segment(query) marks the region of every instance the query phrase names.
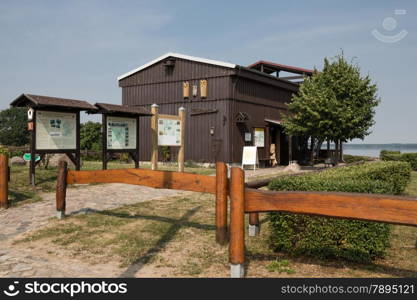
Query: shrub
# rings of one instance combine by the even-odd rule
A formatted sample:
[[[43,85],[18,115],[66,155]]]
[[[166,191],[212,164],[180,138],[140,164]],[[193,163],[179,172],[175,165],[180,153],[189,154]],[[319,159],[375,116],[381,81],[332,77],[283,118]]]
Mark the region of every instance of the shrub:
[[[363,161],[370,161],[373,159],[367,156],[362,156],[354,155],[344,154],[343,157],[344,162],[349,163],[353,163]]]
[[[386,224],[371,222],[339,219],[284,213],[270,213],[270,220],[271,233],[270,242],[275,251],[281,251],[297,255],[305,255],[320,258],[338,258],[358,262],[369,262],[378,257],[383,257],[389,244],[390,227]],[[410,176],[410,167],[408,163],[400,162],[375,162],[356,166],[337,168],[319,173],[297,176],[280,177],[272,181],[269,185],[269,189],[284,191],[331,191],[388,194],[398,194],[404,191]]]
[[[380,153],[380,159],[384,161],[402,161],[410,163],[412,170],[417,171],[417,153],[403,153],[402,155],[400,151],[394,151],[382,150]]]

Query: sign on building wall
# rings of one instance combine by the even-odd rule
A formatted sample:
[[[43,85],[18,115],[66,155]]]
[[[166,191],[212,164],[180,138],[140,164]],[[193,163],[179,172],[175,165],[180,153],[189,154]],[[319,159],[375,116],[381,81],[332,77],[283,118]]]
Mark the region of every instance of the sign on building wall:
[[[181,146],[181,124],[180,120],[171,119],[163,118],[159,117],[161,118],[158,118],[158,145],[161,146]]]
[[[41,150],[55,150],[66,149],[64,150],[76,149],[76,113],[51,112],[47,111],[36,111],[36,149]]]
[[[107,119],[107,149],[135,149],[137,141],[136,140],[137,135],[136,132],[137,120],[133,118],[116,117],[108,116]]]
[[[255,128],[254,133],[254,146],[259,147],[264,147],[265,143],[265,129],[263,128]]]

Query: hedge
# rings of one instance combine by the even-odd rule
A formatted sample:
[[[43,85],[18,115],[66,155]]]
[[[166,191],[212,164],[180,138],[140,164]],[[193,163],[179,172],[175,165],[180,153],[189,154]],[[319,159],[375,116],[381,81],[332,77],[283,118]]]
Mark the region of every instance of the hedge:
[[[411,167],[414,171],[417,171],[417,153],[402,153],[399,151],[394,151],[382,150],[380,153],[380,159],[384,161],[402,161],[410,163]]]
[[[280,251],[292,254],[297,256],[304,255],[323,259],[332,258],[364,263],[370,262],[376,258],[384,256],[389,245],[390,226],[382,223],[340,219],[285,213],[269,213],[271,233],[270,238],[271,245],[275,251]],[[274,180],[269,184],[269,189],[283,191],[330,191],[388,194],[399,194],[403,192],[409,180],[411,170],[408,163],[400,162],[374,162],[356,166],[337,168],[318,173],[299,176],[281,177]]]

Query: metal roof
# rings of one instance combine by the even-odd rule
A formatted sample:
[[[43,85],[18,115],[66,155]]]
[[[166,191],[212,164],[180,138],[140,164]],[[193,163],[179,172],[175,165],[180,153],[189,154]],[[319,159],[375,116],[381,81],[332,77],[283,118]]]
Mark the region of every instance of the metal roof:
[[[92,105],[86,101],[53,97],[28,94],[24,93],[11,102],[11,107],[28,107],[26,106],[38,108],[45,107],[53,107],[66,110],[95,110],[96,108]]]
[[[312,75],[314,71],[314,70],[297,67],[286,65],[270,62],[261,60],[259,61],[254,63],[248,66],[248,68],[259,70],[263,67],[265,72],[269,71],[269,73],[272,73],[276,71],[283,71],[292,73],[301,74]]]
[[[117,113],[134,115],[151,116],[152,116],[152,113],[145,109],[141,107],[128,106],[124,105],[119,105],[103,103],[96,103],[95,105],[99,110],[96,112],[103,113]]]
[[[119,81],[125,78],[146,68],[152,65],[169,57],[173,57],[188,60],[204,63],[209,64],[220,66],[228,68],[235,68],[236,66],[237,65],[231,63],[214,60],[186,55],[182,54],[169,52],[143,65],[124,74],[117,77],[118,82]]]

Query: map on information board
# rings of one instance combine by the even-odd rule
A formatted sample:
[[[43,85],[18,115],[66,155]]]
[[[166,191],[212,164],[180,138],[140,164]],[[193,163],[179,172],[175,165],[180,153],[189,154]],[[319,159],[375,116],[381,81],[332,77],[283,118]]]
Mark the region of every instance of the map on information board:
[[[68,150],[76,149],[76,113],[51,112],[49,111],[36,111],[36,149],[41,150],[53,149],[54,150],[59,150],[63,149]]]
[[[136,125],[137,120],[133,118],[113,117],[107,116],[107,149],[136,149]]]
[[[259,147],[264,147],[265,143],[265,132],[264,128],[255,128],[254,133],[254,146]]]
[[[181,146],[181,123],[179,120],[171,119],[159,118],[158,121],[158,145],[161,146]]]

